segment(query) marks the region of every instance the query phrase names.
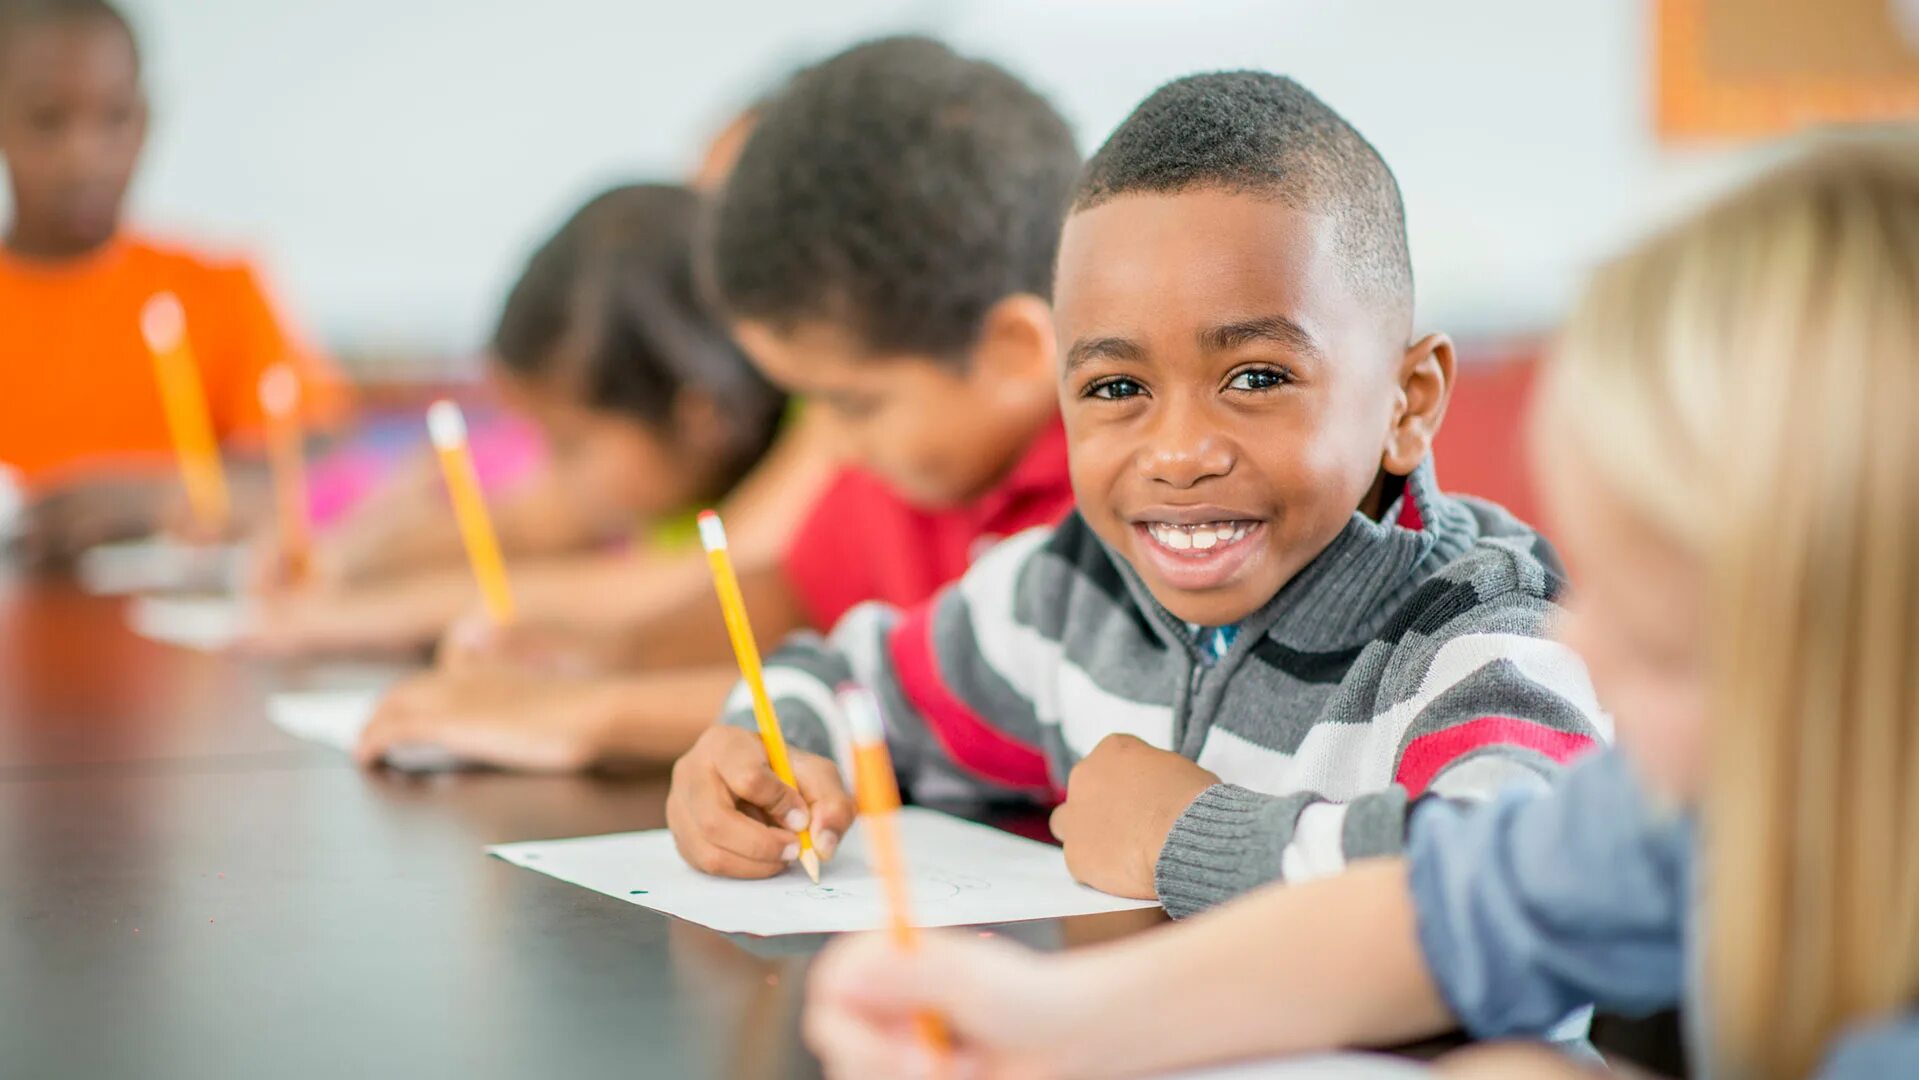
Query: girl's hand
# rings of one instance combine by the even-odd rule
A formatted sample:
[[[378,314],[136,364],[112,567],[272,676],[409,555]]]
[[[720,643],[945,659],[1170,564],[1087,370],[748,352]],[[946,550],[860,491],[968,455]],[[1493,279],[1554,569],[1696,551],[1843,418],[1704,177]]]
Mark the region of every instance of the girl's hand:
[[[436,640],[472,588],[470,577],[448,575],[358,586],[285,589],[258,594],[258,621],[251,635],[239,644],[240,651],[270,656],[383,655],[422,652]]]
[[[1124,1068],[1102,1059],[1117,1041],[1101,1025],[1123,1025],[1125,1020],[1101,1014],[1101,988],[1083,974],[1085,965],[1071,958],[1037,953],[1001,942],[944,933],[925,934],[912,952],[901,952],[886,935],[872,934],[844,939],[827,948],[815,965],[808,988],[803,1030],[807,1044],[821,1059],[830,1078],[931,1077],[1025,1080],[1116,1075]],[[915,1016],[929,1010],[944,1020],[954,1047],[938,1064],[916,1031]]]

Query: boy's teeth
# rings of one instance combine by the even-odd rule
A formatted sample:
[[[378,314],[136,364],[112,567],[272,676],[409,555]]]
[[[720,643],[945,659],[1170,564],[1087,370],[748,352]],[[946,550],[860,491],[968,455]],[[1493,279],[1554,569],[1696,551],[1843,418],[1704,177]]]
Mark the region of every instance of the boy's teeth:
[[[1245,522],[1217,522],[1188,526],[1183,526],[1166,523],[1153,523],[1148,527],[1155,540],[1172,550],[1207,550],[1219,545],[1235,542],[1243,537],[1248,527]]]

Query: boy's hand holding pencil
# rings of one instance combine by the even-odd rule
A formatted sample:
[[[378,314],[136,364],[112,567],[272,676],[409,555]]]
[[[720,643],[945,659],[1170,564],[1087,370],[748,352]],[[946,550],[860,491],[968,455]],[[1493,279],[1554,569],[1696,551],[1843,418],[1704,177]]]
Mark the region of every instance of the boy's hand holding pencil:
[[[718,876],[756,878],[773,876],[797,860],[815,882],[820,881],[820,861],[829,858],[858,813],[833,761],[817,755],[790,752],[764,684],[760,659],[728,550],[725,532],[716,514],[708,510],[699,516],[700,533],[742,677],[751,694],[758,733],[723,726],[708,730],[674,768],[666,818],[681,856],[696,869]]]
[[[844,787],[838,769],[829,758],[796,750],[789,754],[797,791],[781,781],[772,769],[757,733],[743,728],[719,725],[705,732],[691,750],[675,763],[665,817],[681,856],[697,870],[720,877],[767,878],[786,871],[799,857],[798,833],[809,829],[819,856],[828,861],[857,815],[853,798]]]

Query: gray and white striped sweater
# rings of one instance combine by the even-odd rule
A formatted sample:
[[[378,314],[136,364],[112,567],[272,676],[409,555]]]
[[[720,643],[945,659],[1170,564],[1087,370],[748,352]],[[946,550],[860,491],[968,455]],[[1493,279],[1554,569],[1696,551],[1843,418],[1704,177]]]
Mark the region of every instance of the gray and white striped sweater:
[[[1057,528],[1028,530],[991,549],[959,581],[916,610],[868,603],[849,612],[827,639],[803,634],[769,659],[766,680],[789,741],[848,765],[850,748],[832,689],[850,678],[877,691],[885,708],[890,747],[903,781],[922,798],[963,795],[1058,801],[1072,766],[1106,736],[1121,732],[1190,757],[1222,780],[1191,803],[1171,832],[1156,866],[1158,895],[1170,913],[1184,916],[1271,880],[1300,881],[1337,872],[1353,859],[1401,850],[1410,797],[1480,798],[1515,780],[1539,784],[1567,759],[1610,736],[1577,656],[1543,636],[1563,579],[1544,540],[1497,506],[1439,493],[1429,463],[1417,470],[1383,523],[1357,513],[1336,540],[1265,605],[1240,623],[1231,645],[1215,659],[1073,512]],[[727,723],[754,724],[742,689],[729,704]]]

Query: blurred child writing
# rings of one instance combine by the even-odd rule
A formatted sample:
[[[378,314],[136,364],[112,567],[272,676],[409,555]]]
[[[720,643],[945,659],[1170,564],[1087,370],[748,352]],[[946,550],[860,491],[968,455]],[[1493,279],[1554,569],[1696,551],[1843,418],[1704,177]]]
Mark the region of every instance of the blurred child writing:
[[[146,238],[123,227],[123,205],[147,132],[148,113],[136,44],[126,20],[105,0],[5,0],[0,3],[0,146],[12,199],[0,261],[0,461],[19,473],[31,493],[26,538],[31,555],[58,559],[97,542],[147,532],[170,522],[180,501],[180,483],[169,457],[172,445],[153,357],[141,331],[141,315],[156,295],[171,293],[179,302],[215,434],[223,441],[258,444],[266,426],[258,401],[260,376],[272,365],[286,361],[301,378],[307,427],[330,425],[342,415],[345,393],[328,364],[276,315],[256,272],[243,262],[214,258]]]

